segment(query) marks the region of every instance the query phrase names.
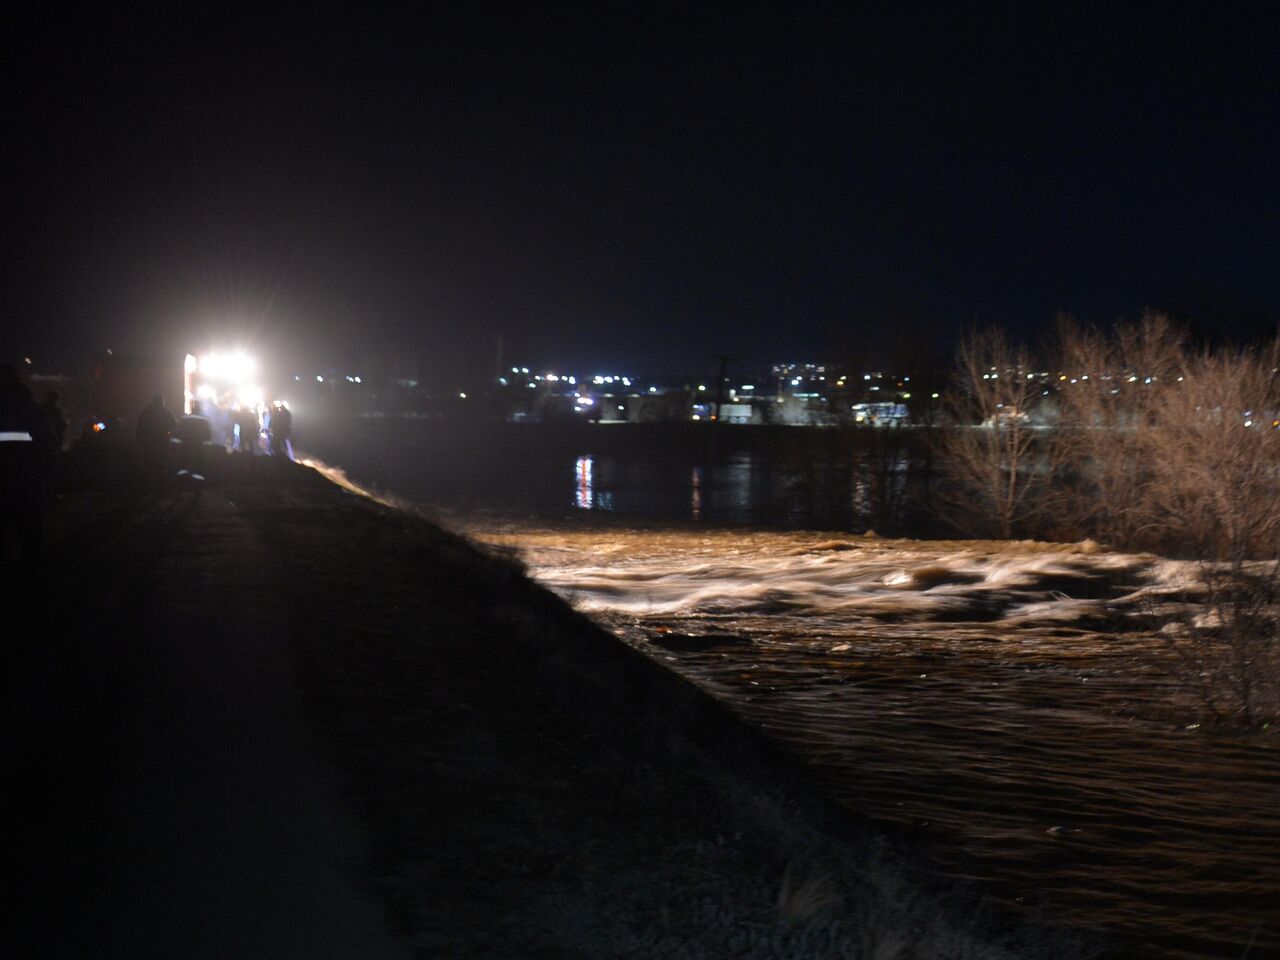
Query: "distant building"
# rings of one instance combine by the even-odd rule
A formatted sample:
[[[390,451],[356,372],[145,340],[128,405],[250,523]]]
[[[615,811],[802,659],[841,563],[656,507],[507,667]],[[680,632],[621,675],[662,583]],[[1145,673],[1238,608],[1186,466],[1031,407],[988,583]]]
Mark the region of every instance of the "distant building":
[[[726,423],[738,423],[743,424],[757,422],[755,418],[755,406],[749,402],[741,402],[739,403],[725,403],[721,405],[719,413],[719,421]]]
[[[891,426],[901,424],[909,418],[910,413],[906,405],[898,402],[873,402],[855,404],[850,408],[855,423],[868,426]]]

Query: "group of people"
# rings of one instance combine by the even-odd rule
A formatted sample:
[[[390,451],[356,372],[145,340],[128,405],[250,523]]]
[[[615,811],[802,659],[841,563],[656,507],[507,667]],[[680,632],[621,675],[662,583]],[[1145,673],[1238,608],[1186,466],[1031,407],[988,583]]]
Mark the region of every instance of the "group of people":
[[[243,404],[230,412],[231,435],[227,437],[234,449],[250,454],[262,453],[261,442],[265,435],[268,454],[283,455],[293,460],[291,437],[292,431],[292,413],[282,401],[277,401],[267,407],[261,419],[256,408]]]
[[[44,505],[53,493],[54,471],[68,424],[57,393],[52,391],[39,404],[11,364],[0,364],[0,565],[8,565],[14,557],[26,567],[38,559],[42,543]],[[214,432],[210,420],[193,401],[191,413],[178,418],[166,407],[164,397],[158,393],[137,418],[136,437],[148,486],[165,487],[176,469],[199,477]],[[264,453],[292,458],[292,412],[279,400],[268,408],[261,421],[256,410],[248,406],[232,412],[234,431],[228,438],[230,447],[248,455]]]
[[[136,438],[143,457],[144,471],[151,480],[162,479],[171,468],[198,476],[203,468],[205,447],[213,441],[214,431],[211,418],[204,413],[198,401],[192,401],[191,412],[179,419],[167,408],[163,395],[157,393],[137,418]],[[242,406],[230,412],[230,429],[226,438],[228,447],[252,456],[263,452],[260,443],[264,425],[254,407]],[[266,423],[267,453],[292,458],[292,415],[285,403],[278,401],[268,408]],[[176,440],[176,453],[170,450]]]

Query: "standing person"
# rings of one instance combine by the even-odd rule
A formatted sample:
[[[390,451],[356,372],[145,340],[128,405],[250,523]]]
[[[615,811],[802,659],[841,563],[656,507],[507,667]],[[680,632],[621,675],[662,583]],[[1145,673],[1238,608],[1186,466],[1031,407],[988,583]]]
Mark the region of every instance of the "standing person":
[[[204,468],[205,449],[213,435],[209,419],[202,414],[202,410],[198,401],[192,401],[190,414],[183,417],[176,427],[176,437],[181,443],[181,452],[182,468],[202,479],[202,472]]]
[[[276,401],[272,408],[270,423],[271,449],[273,454],[284,454],[292,461],[294,457],[291,441],[292,421],[292,415],[284,401]]]
[[[258,437],[260,429],[260,423],[254,407],[244,404],[234,414],[234,421],[238,428],[239,434],[239,450],[250,455],[258,454]]]
[[[175,432],[177,424],[173,414],[167,409],[163,395],[156,393],[149,405],[137,416],[136,439],[142,454],[145,482],[148,487],[162,486],[164,482],[169,441]]]
[[[11,365],[0,363],[0,561],[7,563],[10,531],[17,531],[19,543],[19,561],[26,568],[38,560],[43,538],[43,510],[57,456],[57,442],[53,427]]]

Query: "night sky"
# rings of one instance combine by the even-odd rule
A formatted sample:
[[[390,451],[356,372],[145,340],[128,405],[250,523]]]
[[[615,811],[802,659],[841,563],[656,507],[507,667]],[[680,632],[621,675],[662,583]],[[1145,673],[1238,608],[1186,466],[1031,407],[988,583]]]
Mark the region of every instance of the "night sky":
[[[10,22],[5,60],[8,165],[1,351],[61,353],[236,342],[310,363],[359,364],[383,355],[489,367],[500,335],[512,361],[657,373],[712,368],[717,351],[757,362],[873,354],[894,337],[944,338],[969,324],[1001,323],[1034,337],[1061,308],[1102,323],[1158,306],[1234,333],[1273,329],[1280,301],[1280,33],[1220,3],[1187,13],[1166,5],[1112,17],[1011,6],[998,15],[819,4],[765,13],[640,5],[561,16],[538,8],[470,4],[462,14],[318,14],[311,8],[255,16],[102,5],[94,13],[34,14]]]

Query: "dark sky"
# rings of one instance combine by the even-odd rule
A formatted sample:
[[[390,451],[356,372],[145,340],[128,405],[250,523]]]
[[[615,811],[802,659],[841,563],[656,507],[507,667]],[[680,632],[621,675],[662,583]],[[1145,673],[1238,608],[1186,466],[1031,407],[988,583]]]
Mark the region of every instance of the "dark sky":
[[[239,340],[266,351],[296,350],[312,362],[358,362],[379,353],[476,364],[504,335],[512,360],[653,372],[705,368],[718,350],[761,361],[878,349],[888,336],[936,336],[972,323],[1000,322],[1031,334],[1062,308],[1103,323],[1152,305],[1245,324],[1274,318],[1280,303],[1280,33],[1221,3],[1179,13],[1172,4],[1109,17],[1012,4],[996,15],[839,4],[762,12],[645,4],[562,16],[536,8],[469,4],[457,15],[289,12],[248,15],[100,5],[93,14],[44,12],[9,24],[6,55],[6,244],[0,350],[70,351]]]

